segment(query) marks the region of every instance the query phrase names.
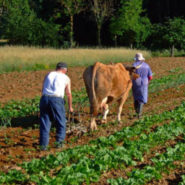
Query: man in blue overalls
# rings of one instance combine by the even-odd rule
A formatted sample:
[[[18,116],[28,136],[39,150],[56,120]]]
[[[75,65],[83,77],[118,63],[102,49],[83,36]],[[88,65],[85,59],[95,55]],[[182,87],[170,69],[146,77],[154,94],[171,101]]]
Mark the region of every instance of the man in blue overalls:
[[[56,123],[56,144],[57,148],[62,147],[65,138],[66,132],[66,120],[64,102],[64,95],[66,94],[68,98],[68,103],[69,111],[73,113],[72,102],[71,87],[71,83],[70,78],[66,75],[67,71],[67,67],[66,63],[61,62],[56,65],[56,70],[51,72],[48,74],[46,76],[43,83],[42,96],[40,102],[40,144],[41,150],[46,150],[49,143],[49,134],[51,126],[51,121],[55,121]]]
[[[136,113],[139,119],[140,118],[141,118],[142,113],[143,105],[147,103],[148,97],[148,86],[149,82],[152,78],[152,72],[150,67],[147,63],[143,62],[145,61],[145,59],[142,54],[143,53],[137,53],[134,58],[135,62],[134,61],[133,65],[136,69],[136,73],[139,74],[140,77],[135,80],[133,80],[133,85],[132,89],[134,100],[134,106]]]

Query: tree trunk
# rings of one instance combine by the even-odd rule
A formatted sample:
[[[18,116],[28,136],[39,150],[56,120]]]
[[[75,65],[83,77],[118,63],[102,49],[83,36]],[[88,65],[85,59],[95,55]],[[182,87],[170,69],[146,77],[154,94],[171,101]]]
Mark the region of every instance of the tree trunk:
[[[114,36],[115,47],[117,47],[117,35]]]
[[[74,46],[73,33],[73,25],[74,19],[72,14],[70,17],[70,47],[72,48]]]
[[[174,50],[175,48],[173,44],[171,47],[171,57],[174,57]]]
[[[97,23],[97,36],[98,46],[101,47],[101,24],[99,23]]]

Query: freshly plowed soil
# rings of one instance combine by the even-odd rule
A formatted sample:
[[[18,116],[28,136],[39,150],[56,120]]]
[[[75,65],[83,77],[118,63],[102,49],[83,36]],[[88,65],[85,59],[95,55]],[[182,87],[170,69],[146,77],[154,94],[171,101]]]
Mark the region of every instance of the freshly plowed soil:
[[[24,72],[15,72],[4,74],[0,74],[0,103],[4,103],[10,100],[20,100],[26,98],[33,98],[37,95],[40,96],[41,94],[42,84],[44,77],[49,71],[44,70],[46,71]],[[180,57],[178,58],[153,58],[146,62],[151,66],[151,68],[154,74],[154,78],[158,78],[161,77],[165,75],[172,74],[173,69],[174,70],[178,72],[182,72],[182,70],[185,70],[185,59],[184,57]],[[70,67],[69,70],[68,74],[71,79],[72,85],[72,90],[80,90],[84,85],[82,77],[83,72],[85,68],[86,67]],[[131,65],[131,63],[127,62],[126,65]]]
[[[38,146],[39,132],[38,128],[31,127],[25,129],[24,123],[20,123],[21,126],[19,126],[8,128],[0,128],[0,170],[7,171],[10,169],[18,168],[16,164],[28,161],[34,158],[38,158],[62,150],[60,149],[55,149],[53,144],[55,140],[55,132],[51,130],[50,137],[50,151],[39,151]],[[25,98],[33,98],[38,95],[41,95],[42,84],[44,77],[49,71],[37,71],[35,72],[15,72],[4,74],[0,74],[0,103],[3,104],[11,100],[21,100]],[[66,144],[65,148],[73,147],[77,145],[84,144],[93,139],[103,136],[109,135],[127,126],[132,125],[136,118],[131,117],[134,112],[133,108],[132,97],[130,96],[123,107],[122,118],[122,122],[119,124],[112,124],[98,125],[98,131],[84,134],[72,133],[66,135]],[[171,88],[161,91],[158,93],[150,93],[148,102],[144,107],[144,114],[148,115],[156,113],[160,113],[166,110],[172,110],[182,102],[185,98],[185,83],[176,88]],[[166,75],[185,72],[185,58],[181,57],[177,58],[153,58],[147,61],[151,67],[154,74],[154,78],[159,78]],[[72,85],[72,90],[80,90],[84,85],[82,75],[85,68],[83,67],[73,67],[69,69],[68,75],[71,79]],[[181,171],[176,170],[169,175],[164,175],[163,179],[159,182],[152,182],[149,184],[171,184],[180,180]],[[119,171],[115,171],[113,170],[103,175],[100,182],[97,184],[106,184],[106,179],[116,176],[119,176]],[[82,118],[81,123],[86,128],[89,123],[89,119],[88,108],[87,108]],[[115,108],[116,107],[112,106],[108,118],[108,122],[114,121],[116,119]],[[37,121],[33,125],[39,126]],[[128,65],[132,63],[125,63]]]

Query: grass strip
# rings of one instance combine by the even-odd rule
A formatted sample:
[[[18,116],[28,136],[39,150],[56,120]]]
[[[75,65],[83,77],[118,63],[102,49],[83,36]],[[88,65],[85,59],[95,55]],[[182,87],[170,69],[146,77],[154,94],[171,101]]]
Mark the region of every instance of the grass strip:
[[[146,59],[151,57],[151,53],[147,51],[141,51],[132,49],[122,48],[104,48],[100,49],[92,48],[84,48],[62,49],[41,48],[31,47],[17,47],[7,46],[0,48],[0,73],[15,71],[33,71],[37,70],[55,68],[56,64],[60,61],[64,61],[70,66],[86,66],[91,65],[98,61],[105,63],[114,62],[112,63],[120,62],[124,62],[133,61],[135,53],[142,52]]]

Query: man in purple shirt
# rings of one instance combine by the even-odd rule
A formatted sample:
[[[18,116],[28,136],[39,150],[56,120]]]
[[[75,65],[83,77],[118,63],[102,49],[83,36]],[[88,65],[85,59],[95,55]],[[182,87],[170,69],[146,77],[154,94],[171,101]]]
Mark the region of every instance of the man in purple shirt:
[[[147,103],[148,97],[148,86],[149,82],[152,78],[152,72],[150,67],[147,63],[143,62],[145,61],[145,59],[142,54],[143,53],[137,53],[134,58],[135,62],[134,61],[133,65],[136,69],[136,73],[139,74],[140,77],[135,80],[131,81],[133,82],[132,93],[133,91],[134,102],[134,106],[136,113],[139,119],[140,118],[141,118],[142,113],[143,105]]]

